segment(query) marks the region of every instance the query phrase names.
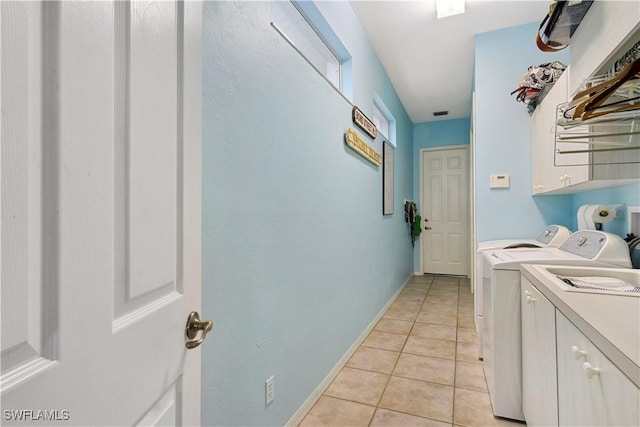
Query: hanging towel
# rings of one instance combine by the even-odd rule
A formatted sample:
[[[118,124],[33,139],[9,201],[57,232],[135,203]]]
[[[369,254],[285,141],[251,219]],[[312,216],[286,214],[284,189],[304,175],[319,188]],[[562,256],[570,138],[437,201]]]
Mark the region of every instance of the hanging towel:
[[[412,234],[416,237],[420,235],[422,230],[421,225],[421,217],[420,215],[416,215],[413,223],[412,224]]]

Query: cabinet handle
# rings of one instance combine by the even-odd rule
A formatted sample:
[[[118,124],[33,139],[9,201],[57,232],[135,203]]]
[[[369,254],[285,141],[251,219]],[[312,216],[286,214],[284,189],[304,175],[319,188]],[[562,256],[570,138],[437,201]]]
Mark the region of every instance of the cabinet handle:
[[[593,378],[595,375],[599,375],[600,373],[600,369],[594,367],[589,363],[584,361],[583,365],[583,369],[589,379]]]
[[[535,303],[535,297],[534,299],[531,295],[527,295],[526,297],[527,301],[528,304],[532,304]]]
[[[586,359],[587,352],[585,351],[580,350],[577,346],[572,346],[571,349],[571,351],[575,359],[578,360],[583,357]]]
[[[529,296],[533,294],[528,290],[525,290],[524,293],[525,296]]]
[[[568,181],[570,185],[571,180],[571,176],[567,174],[565,174],[559,178],[560,182],[562,182],[566,187]]]

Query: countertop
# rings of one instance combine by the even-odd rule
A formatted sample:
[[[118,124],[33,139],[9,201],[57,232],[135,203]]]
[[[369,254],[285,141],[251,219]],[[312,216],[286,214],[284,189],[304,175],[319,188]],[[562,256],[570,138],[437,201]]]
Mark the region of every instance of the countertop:
[[[558,268],[559,266],[532,265],[522,264],[520,268],[521,273],[611,361],[616,366],[640,389],[640,297],[564,291],[552,282],[559,281],[554,274],[548,272],[545,268]],[[614,275],[616,269],[598,268],[599,276],[607,276],[607,271]],[[581,269],[581,267],[573,267],[567,266],[568,269]]]

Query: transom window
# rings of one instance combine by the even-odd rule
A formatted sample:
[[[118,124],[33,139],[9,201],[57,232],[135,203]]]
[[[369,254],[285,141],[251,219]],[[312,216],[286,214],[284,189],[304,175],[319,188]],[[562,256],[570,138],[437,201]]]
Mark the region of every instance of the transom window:
[[[376,94],[374,94],[373,105],[373,121],[379,131],[395,148],[396,144],[396,121],[393,116],[380,97]]]
[[[380,133],[388,139],[389,131],[389,124],[387,120],[379,109],[374,104],[373,122]]]
[[[344,96],[349,97],[350,88],[350,84],[345,77],[350,77],[350,56],[322,15],[312,1],[299,2],[295,1],[271,1],[272,26],[305,58],[307,62]]]

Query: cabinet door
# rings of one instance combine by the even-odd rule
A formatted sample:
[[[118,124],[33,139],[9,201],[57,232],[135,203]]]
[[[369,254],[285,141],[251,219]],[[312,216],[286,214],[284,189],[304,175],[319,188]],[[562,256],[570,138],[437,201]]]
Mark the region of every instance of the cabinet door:
[[[560,174],[555,170],[554,163],[555,137],[555,123],[556,111],[558,104],[566,102],[566,79],[564,75],[556,82],[542,102],[542,106],[538,132],[539,142],[539,163],[541,192],[547,192],[562,187],[564,183],[559,180]]]
[[[540,179],[542,187],[541,192],[548,192],[586,181],[589,177],[587,163],[589,158],[582,154],[564,155],[556,162],[555,124],[557,107],[568,100],[568,82],[571,70],[569,66],[567,69],[550,90],[541,104],[542,109],[539,127],[540,161]],[[569,150],[578,148],[570,147],[564,147]]]
[[[566,174],[554,165],[555,140],[555,133],[556,111],[558,105],[567,101],[567,77],[568,71],[565,71],[559,79],[550,90],[541,105],[543,108],[541,118],[539,125],[540,160],[540,179],[543,193],[564,187],[566,180],[561,178]]]
[[[558,104],[566,102],[567,98],[567,69],[542,100],[534,112],[532,119],[532,185],[533,194],[543,193],[563,187],[566,180],[559,180],[563,174],[559,173],[554,166],[555,132],[556,109]]]
[[[533,286],[529,280],[522,276],[521,281],[522,354],[523,410],[527,426],[558,426],[557,387],[556,376],[555,307]]]
[[[541,144],[539,143],[541,123],[542,121],[541,117],[544,113],[542,104],[536,108],[531,117],[531,176],[532,194],[536,194],[543,191],[541,180]]]
[[[590,425],[609,426],[640,426],[640,390],[620,371],[565,317],[558,312],[557,317],[558,388],[559,424],[569,426],[586,426]]]

